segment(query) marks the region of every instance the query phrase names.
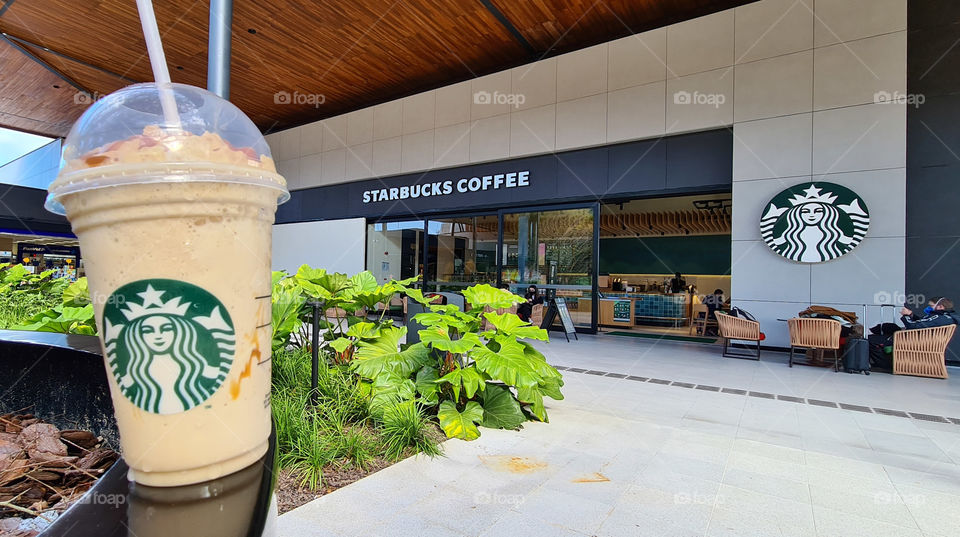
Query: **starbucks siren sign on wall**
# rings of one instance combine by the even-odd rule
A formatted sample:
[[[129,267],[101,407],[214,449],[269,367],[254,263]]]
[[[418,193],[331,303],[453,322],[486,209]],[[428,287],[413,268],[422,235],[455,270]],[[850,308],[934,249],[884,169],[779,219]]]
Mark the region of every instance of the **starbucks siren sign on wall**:
[[[824,182],[813,182],[796,185],[781,192],[771,200],[765,209],[760,221],[761,235],[765,243],[776,253],[790,260],[806,263],[819,263],[837,258],[853,250],[864,239],[869,226],[869,214],[866,204],[856,193],[840,185]]]

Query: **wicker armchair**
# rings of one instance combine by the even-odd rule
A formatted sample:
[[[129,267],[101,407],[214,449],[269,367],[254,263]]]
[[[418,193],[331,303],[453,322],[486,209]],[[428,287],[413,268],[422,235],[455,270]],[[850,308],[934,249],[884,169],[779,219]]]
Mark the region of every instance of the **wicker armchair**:
[[[746,359],[753,359],[759,361],[760,357],[760,342],[765,338],[760,330],[760,326],[759,322],[733,316],[717,311],[715,314],[721,337],[723,338],[723,356],[726,357]],[[730,340],[747,341],[756,342],[756,349],[755,353],[746,354],[730,352]]]
[[[791,347],[790,352],[789,366],[792,367],[795,348],[834,350],[835,371],[839,371],[839,360],[840,336],[841,326],[840,322],[832,319],[799,317],[801,318],[792,318],[788,320]]]
[[[938,327],[908,330],[901,330],[894,333],[893,356],[893,373],[899,375],[911,375],[946,379],[948,375],[945,364],[945,351],[956,329],[956,324]]]

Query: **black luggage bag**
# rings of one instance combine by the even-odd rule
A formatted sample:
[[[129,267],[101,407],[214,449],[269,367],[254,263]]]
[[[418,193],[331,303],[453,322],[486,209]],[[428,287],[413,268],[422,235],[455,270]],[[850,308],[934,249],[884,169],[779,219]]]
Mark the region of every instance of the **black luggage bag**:
[[[852,338],[848,340],[843,352],[842,363],[844,370],[850,373],[861,373],[869,375],[871,369],[870,360],[869,345],[867,339]]]

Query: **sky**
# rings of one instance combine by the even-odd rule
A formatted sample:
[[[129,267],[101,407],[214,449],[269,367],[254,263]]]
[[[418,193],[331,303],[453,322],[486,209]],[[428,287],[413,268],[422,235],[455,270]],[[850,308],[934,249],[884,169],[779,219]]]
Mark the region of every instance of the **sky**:
[[[0,127],[0,167],[52,141],[52,138],[45,137],[21,132]]]

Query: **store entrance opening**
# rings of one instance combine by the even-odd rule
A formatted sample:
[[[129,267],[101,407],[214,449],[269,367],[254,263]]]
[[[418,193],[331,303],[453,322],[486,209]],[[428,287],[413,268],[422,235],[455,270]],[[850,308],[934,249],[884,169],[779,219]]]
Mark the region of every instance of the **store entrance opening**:
[[[622,335],[701,339],[709,341],[717,338],[713,304],[722,305],[730,296],[731,238],[731,201],[729,193],[636,200],[602,204],[600,212],[599,262],[598,291],[600,295],[598,324],[601,331]]]

